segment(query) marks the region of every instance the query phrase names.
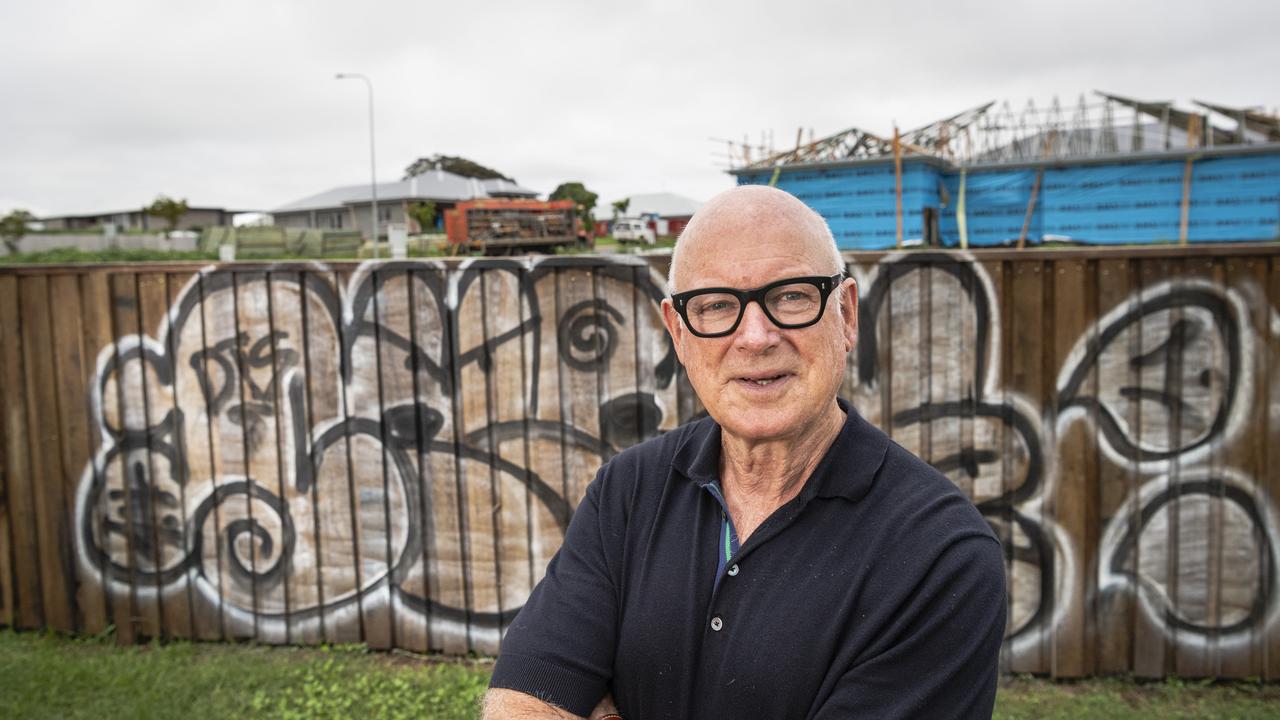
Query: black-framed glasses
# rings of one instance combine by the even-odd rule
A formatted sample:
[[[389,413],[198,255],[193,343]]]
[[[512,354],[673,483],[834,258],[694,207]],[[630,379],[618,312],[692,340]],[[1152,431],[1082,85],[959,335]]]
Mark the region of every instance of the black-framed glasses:
[[[830,293],[843,281],[843,272],[829,276],[807,276],[783,279],[752,290],[716,287],[676,293],[671,296],[672,304],[690,331],[696,336],[704,338],[720,337],[733,333],[740,323],[748,303],[755,300],[772,323],[782,329],[798,329],[816,324],[821,319]]]

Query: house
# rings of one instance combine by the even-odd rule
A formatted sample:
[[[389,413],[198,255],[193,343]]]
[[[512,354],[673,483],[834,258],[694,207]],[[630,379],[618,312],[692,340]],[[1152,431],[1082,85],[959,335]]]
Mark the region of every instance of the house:
[[[1280,238],[1280,213],[1276,213],[1280,172],[1280,116],[1197,101],[1195,110],[1098,92],[1102,101],[1081,100],[1064,114],[1056,100],[1048,110],[989,102],[904,133],[876,133],[856,127],[754,160],[744,152],[742,165],[728,169],[740,184],[771,185],[792,194],[826,219],[840,250],[874,250],[921,245],[946,247],[1015,246],[1048,242],[1115,245],[1215,242],[1273,242]]]
[[[645,219],[658,236],[678,236],[694,213],[703,203],[675,193],[661,192],[631,195],[624,215],[628,217],[639,217]],[[613,217],[613,212],[611,204],[593,207],[593,218],[595,222],[597,235],[607,234]]]
[[[121,231],[163,231],[168,229],[167,221],[159,217],[148,215],[146,208],[89,214],[51,216],[40,218],[45,230],[83,230],[96,232],[111,224]],[[206,207],[189,207],[186,213],[178,220],[175,230],[188,230],[219,226],[232,226],[233,217],[243,211]]]
[[[377,184],[379,225],[383,234],[388,223],[406,224],[412,234],[427,231],[433,228],[421,228],[410,212],[410,206],[415,203],[434,202],[436,207],[436,227],[442,227],[443,211],[462,201],[485,198],[536,198],[538,193],[506,179],[478,179],[466,177],[440,169],[433,169],[401,181]],[[339,187],[289,203],[272,211],[275,225],[285,227],[357,230],[368,237],[372,215],[370,185],[364,184]]]

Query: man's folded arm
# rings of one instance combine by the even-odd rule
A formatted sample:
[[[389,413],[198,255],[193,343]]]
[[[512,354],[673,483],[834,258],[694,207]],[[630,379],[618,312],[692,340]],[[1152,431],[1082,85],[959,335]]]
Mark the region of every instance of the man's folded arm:
[[[610,694],[606,694],[587,717],[576,715],[540,699],[519,691],[500,688],[489,689],[484,698],[482,720],[589,720],[595,720],[609,714],[616,713],[617,709]]]
[[[520,691],[501,688],[490,688],[484,698],[482,720],[584,720],[583,716],[573,714],[563,709]]]
[[[999,653],[1005,629],[1007,601],[1002,551],[994,538],[973,536],[957,542],[942,553],[899,617],[902,623],[891,646],[854,665],[843,676],[814,716],[815,720],[874,718],[881,720],[916,718],[991,718],[996,689]]]
[[[617,633],[617,571],[620,564],[622,542],[610,534],[621,533],[625,524],[619,508],[610,508],[602,490],[608,474],[607,464],[590,484],[566,531],[564,543],[548,565],[547,571],[505,634],[490,685],[494,701],[524,703],[530,712],[561,713],[530,716],[551,718],[588,716],[606,694],[612,675]],[[520,717],[500,714],[494,717]]]

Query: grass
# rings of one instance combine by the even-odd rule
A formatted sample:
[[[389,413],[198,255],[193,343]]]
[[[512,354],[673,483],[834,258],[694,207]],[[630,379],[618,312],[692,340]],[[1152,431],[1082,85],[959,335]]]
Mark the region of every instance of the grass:
[[[73,639],[47,634],[0,631],[0,717],[7,718],[213,718],[265,717],[284,718],[474,718],[489,675],[488,663],[414,658],[398,654],[368,652],[361,645],[302,649],[178,642],[130,647],[116,647],[113,638]]]
[[[54,264],[159,261],[163,262],[186,261],[206,261],[219,259],[217,253],[204,253],[197,251],[184,251],[133,249],[107,249],[96,251],[84,251],[74,248],[64,247],[32,252],[22,252],[12,255],[0,256],[0,265],[13,264]]]
[[[127,647],[116,646],[113,635],[75,639],[52,633],[0,631],[0,717],[7,718],[225,718],[253,717],[294,718],[429,718],[443,720],[474,718],[491,671],[491,662],[371,652],[359,645],[310,648],[271,647],[258,645],[177,642]],[[1255,682],[1149,681],[1115,678],[1055,682],[1028,676],[1002,677],[993,717],[1004,720],[1031,718],[1046,720],[1168,718],[1227,718],[1247,720],[1280,717],[1280,685]]]
[[[1280,685],[1255,682],[1238,682],[1203,680],[1189,681],[1173,678],[1162,681],[1139,681],[1129,678],[1112,678],[1053,682],[1027,676],[1001,678],[994,717],[1000,719],[1074,720],[1078,718],[1117,720],[1156,718],[1171,720],[1218,718],[1237,720],[1270,719],[1280,717]]]
[[[617,240],[610,235],[604,235],[594,238],[595,250],[596,254],[627,253],[659,249],[670,249],[674,247],[676,240],[676,236],[659,236],[654,244],[650,245],[642,242],[632,241],[624,243]]]
[[[87,251],[66,247],[32,252],[22,252],[12,255],[0,256],[0,265],[59,264],[75,264],[121,262],[175,262],[186,261],[215,262],[220,259],[216,252],[133,249],[107,249],[95,251]],[[246,250],[239,260],[267,261],[273,260],[292,261],[317,260],[323,262],[329,260],[365,260],[373,257],[373,249],[366,245],[359,252],[359,256],[312,258],[268,253],[258,254]],[[409,246],[407,253],[408,258],[481,257],[482,253],[475,251],[459,251],[447,245],[418,245]],[[620,252],[619,246],[615,243],[597,247],[596,252]],[[386,243],[380,243],[378,252],[381,259],[389,259],[390,251]],[[575,248],[561,248],[559,254],[579,254],[590,253]],[[671,247],[660,242],[658,247]]]

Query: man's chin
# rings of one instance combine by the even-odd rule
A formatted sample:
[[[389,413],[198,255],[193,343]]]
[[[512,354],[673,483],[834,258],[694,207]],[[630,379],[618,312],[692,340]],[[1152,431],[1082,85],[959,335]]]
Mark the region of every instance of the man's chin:
[[[735,408],[728,412],[723,420],[717,420],[724,431],[736,439],[753,442],[764,442],[780,440],[795,436],[801,428],[801,420],[790,413],[778,413],[776,408],[759,409]]]

